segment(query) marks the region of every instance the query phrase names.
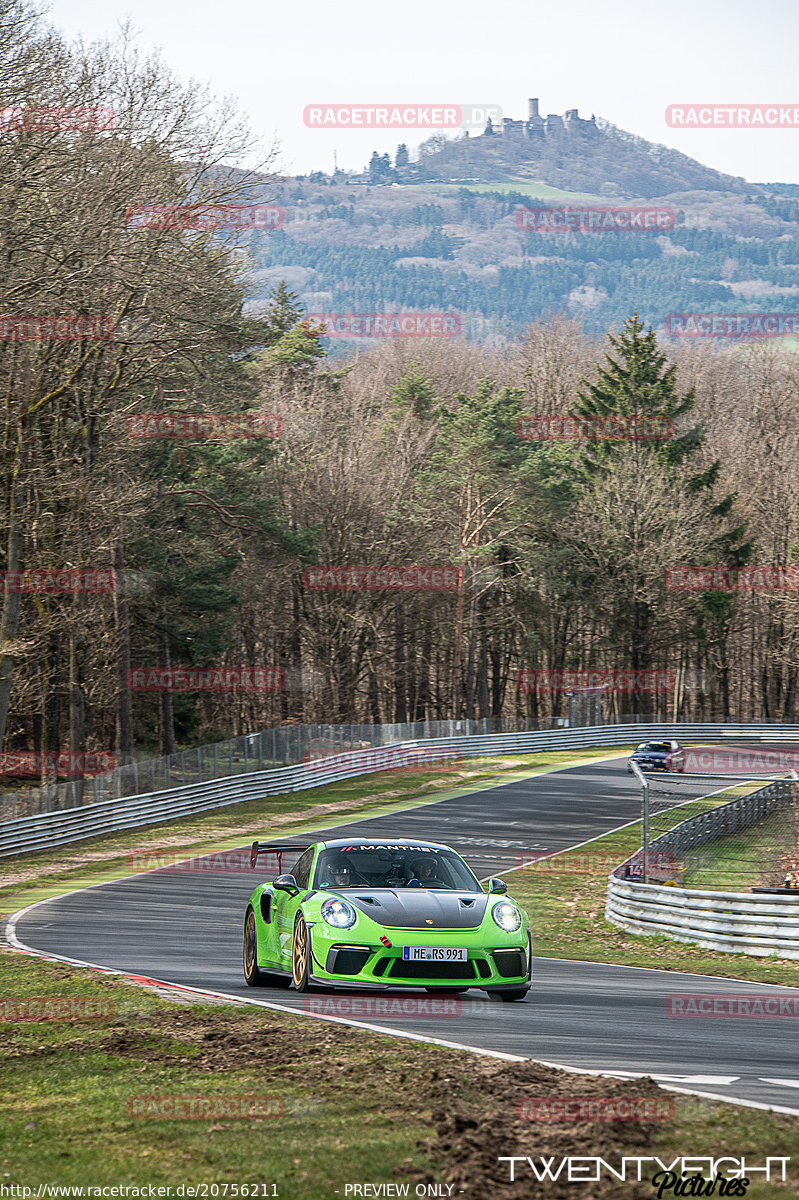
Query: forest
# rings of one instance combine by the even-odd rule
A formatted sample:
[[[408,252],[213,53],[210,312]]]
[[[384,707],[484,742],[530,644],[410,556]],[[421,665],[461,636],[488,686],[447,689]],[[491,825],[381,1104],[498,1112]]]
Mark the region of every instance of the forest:
[[[616,320],[588,329],[562,303],[505,338],[396,338],[334,357],[289,279],[264,283],[251,239],[275,255],[284,234],[224,233],[179,222],[129,229],[127,210],[152,204],[246,206],[262,199],[271,168],[268,154],[256,173],[221,171],[219,163],[243,158],[249,139],[235,112],[174,79],[158,59],[143,57],[125,37],[100,47],[70,47],[17,0],[1,0],[4,106],[113,109],[112,129],[19,128],[0,139],[3,338],[0,745],[12,753],[115,754],[119,762],[290,722],[373,722],[506,716],[545,722],[565,712],[564,672],[617,672],[602,701],[608,715],[657,713],[697,719],[798,720],[799,572],[785,569],[796,563],[799,488],[799,364],[792,343],[664,343],[634,298],[637,267],[620,261]],[[447,306],[420,269],[392,293],[392,256],[365,250],[343,266],[354,289],[370,263],[374,281],[358,293],[359,305]],[[797,239],[752,246],[709,231],[677,229],[684,248],[779,274],[796,261]],[[536,417],[540,428],[615,429],[657,429],[659,436],[522,437]],[[420,230],[445,257],[450,243],[422,207]],[[512,308],[515,275],[497,288]],[[575,267],[561,264],[564,287]]]

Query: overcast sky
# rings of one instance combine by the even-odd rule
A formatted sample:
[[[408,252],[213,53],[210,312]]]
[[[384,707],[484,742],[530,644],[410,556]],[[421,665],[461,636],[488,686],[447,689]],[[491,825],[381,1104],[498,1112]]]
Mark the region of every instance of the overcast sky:
[[[672,0],[671,4],[623,0],[550,2],[494,0],[488,5],[470,0],[405,0],[400,4],[361,0],[283,4],[263,0],[53,0],[51,18],[64,32],[93,38],[113,35],[120,22],[130,16],[144,46],[158,46],[179,76],[206,82],[219,94],[234,96],[264,142],[280,140],[280,170],[293,174],[332,169],[336,151],[339,168],[362,170],[373,149],[393,154],[400,140],[414,148],[427,135],[414,130],[392,131],[313,130],[303,125],[304,106],[319,103],[491,103],[513,118],[526,115],[527,97],[539,97],[543,114],[579,107],[581,117],[595,114],[652,141],[672,146],[714,168],[755,181],[799,182],[799,128],[678,131],[665,123],[666,106],[683,103],[799,105],[797,50],[799,46],[799,1],[791,0]]]

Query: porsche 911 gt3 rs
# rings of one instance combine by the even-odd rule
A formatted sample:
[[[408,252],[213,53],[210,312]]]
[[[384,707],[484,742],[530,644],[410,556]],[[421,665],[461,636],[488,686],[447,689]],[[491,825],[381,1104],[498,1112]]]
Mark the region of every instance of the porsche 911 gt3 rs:
[[[422,987],[429,991],[455,992],[475,986],[509,1001],[523,999],[529,989],[532,970],[532,949],[528,916],[507,895],[504,880],[490,879],[487,893],[463,859],[446,845],[402,839],[387,841],[345,838],[299,847],[253,842],[251,860],[254,867],[260,853],[302,852],[292,871],[257,886],[249,898],[244,919],[244,975],[249,986],[293,987],[302,992],[314,986],[358,988]]]

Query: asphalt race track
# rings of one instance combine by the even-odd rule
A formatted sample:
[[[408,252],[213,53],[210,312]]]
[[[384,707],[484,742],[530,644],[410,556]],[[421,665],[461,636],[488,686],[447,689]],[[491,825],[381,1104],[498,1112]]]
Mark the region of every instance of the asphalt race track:
[[[446,1012],[433,1013],[427,994],[397,991],[355,997],[344,992],[299,995],[292,990],[247,989],[241,973],[241,924],[246,900],[259,876],[248,870],[192,870],[165,868],[87,889],[33,906],[17,919],[14,933],[18,944],[43,952],[259,1002],[265,1001],[301,1011],[337,1015],[377,1027],[405,1031],[471,1047],[585,1069],[652,1075],[695,1092],[756,1102],[799,1113],[799,1052],[796,1035],[797,1017],[674,1017],[667,1014],[667,998],[692,993],[707,997],[799,995],[799,991],[684,974],[536,958],[533,988],[524,1003],[503,1004],[475,990],[436,1004]],[[387,816],[337,826],[336,834],[418,837],[445,842],[461,852],[481,878],[513,868],[522,860],[577,846],[640,815],[640,790],[621,759],[537,776]],[[252,835],[266,840],[269,830],[256,827]],[[311,835],[288,841],[315,841]]]

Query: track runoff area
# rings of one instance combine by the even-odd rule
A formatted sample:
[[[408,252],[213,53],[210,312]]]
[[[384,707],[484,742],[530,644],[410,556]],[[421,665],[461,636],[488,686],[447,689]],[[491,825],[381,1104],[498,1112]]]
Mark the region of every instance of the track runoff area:
[[[259,876],[243,852],[215,870],[195,858],[188,867],[165,867],[85,889],[31,906],[11,920],[8,933],[13,944],[49,955],[144,977],[241,1001],[515,1059],[530,1059],[574,1070],[635,1076],[649,1075],[675,1089],[799,1114],[799,1059],[795,1020],[707,1015],[735,1005],[741,996],[766,1003],[789,995],[799,1004],[799,990],[703,976],[575,961],[535,958],[532,989],[524,1001],[505,1006],[476,989],[449,998],[403,991],[354,995],[247,988],[241,969],[242,922],[246,901]],[[640,818],[641,789],[623,757],[533,776],[400,812],[335,826],[335,836],[425,839],[443,842],[462,854],[481,878],[506,873],[529,860],[571,849]],[[686,780],[679,790],[686,799],[719,790],[719,778]],[[301,836],[306,843],[334,833],[329,828]],[[691,1018],[684,997],[700,998]]]

